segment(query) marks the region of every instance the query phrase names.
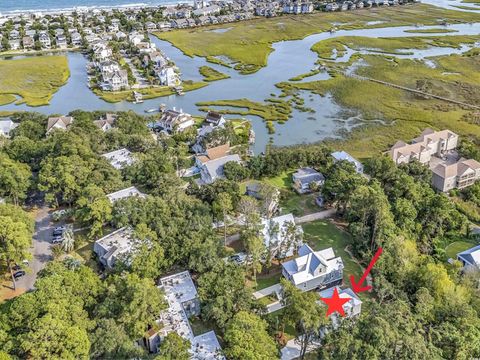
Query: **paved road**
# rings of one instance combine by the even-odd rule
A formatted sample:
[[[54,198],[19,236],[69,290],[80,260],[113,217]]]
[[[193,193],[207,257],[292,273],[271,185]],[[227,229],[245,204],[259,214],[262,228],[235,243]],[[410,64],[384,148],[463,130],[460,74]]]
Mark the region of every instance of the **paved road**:
[[[49,213],[50,209],[45,207],[39,209],[36,217],[35,230],[33,238],[33,246],[31,250],[33,258],[30,262],[30,271],[27,271],[27,275],[17,281],[17,287],[29,290],[33,288],[37,275],[37,273],[45,267],[48,261],[52,260],[51,251],[51,245],[50,241],[52,230],[51,217]]]

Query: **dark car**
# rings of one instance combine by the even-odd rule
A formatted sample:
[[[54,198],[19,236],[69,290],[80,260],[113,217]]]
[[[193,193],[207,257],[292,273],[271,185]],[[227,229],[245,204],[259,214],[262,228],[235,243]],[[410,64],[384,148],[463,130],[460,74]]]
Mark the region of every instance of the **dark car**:
[[[26,272],[23,270],[21,270],[16,272],[13,275],[13,277],[16,279],[18,279],[26,275]]]
[[[53,237],[55,237],[62,236],[64,232],[64,230],[56,229],[53,232]]]

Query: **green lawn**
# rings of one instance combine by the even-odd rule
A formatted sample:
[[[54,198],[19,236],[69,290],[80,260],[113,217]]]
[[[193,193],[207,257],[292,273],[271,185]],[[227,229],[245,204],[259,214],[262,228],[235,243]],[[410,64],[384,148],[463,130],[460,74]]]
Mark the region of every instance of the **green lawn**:
[[[279,271],[271,271],[271,273],[266,275],[258,275],[257,278],[257,285],[255,288],[256,291],[263,289],[276,284],[280,282],[281,276],[281,272]]]
[[[291,189],[293,184],[292,177],[292,175],[294,171],[289,171],[291,172],[284,172],[279,175],[275,177],[268,178],[264,178],[263,181],[266,183],[276,187],[280,189]]]
[[[345,250],[346,245],[351,244],[352,240],[351,236],[346,232],[340,230],[333,224],[329,221],[322,220],[309,223],[303,224],[304,236],[304,241],[306,242],[316,251],[332,247],[336,256],[340,256],[342,258],[344,265],[344,278],[346,283],[349,284],[349,276],[353,274],[358,280],[362,273],[361,267],[356,263],[352,259]]]
[[[460,252],[464,251],[476,245],[474,242],[470,241],[456,241],[447,246],[445,249],[447,259],[449,258],[456,259],[456,255]]]
[[[295,216],[302,216],[316,212],[321,211],[320,207],[316,204],[315,200],[318,195],[314,194],[299,195],[292,190],[287,193],[286,195],[282,194],[280,205],[282,209],[282,213],[285,214],[291,213]]]

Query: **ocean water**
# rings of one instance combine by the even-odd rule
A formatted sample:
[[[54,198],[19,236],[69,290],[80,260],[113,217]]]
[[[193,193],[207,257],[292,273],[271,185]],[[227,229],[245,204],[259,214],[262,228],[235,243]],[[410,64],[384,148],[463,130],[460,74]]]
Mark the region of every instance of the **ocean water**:
[[[21,12],[31,10],[40,11],[66,9],[70,9],[78,7],[107,7],[150,6],[172,4],[180,2],[176,0],[0,0],[0,13],[4,14],[14,12]],[[189,1],[181,1],[184,2],[191,2]]]

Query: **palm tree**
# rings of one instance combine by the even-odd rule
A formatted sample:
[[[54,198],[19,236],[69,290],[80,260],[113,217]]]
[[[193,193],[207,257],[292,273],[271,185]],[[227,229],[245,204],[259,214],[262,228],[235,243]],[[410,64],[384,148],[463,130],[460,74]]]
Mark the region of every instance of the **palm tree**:
[[[66,229],[63,236],[64,236],[62,246],[65,252],[69,253],[69,252],[73,251],[74,247],[75,240],[74,239],[73,229],[69,227],[69,228]]]

